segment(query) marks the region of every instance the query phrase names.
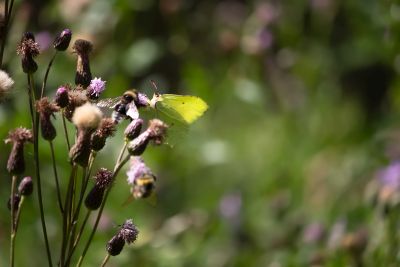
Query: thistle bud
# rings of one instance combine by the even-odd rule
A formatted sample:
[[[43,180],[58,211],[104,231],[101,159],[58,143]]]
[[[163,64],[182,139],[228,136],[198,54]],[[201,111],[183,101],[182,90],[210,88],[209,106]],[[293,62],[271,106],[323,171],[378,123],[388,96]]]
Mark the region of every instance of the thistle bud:
[[[126,243],[130,244],[136,241],[138,236],[139,232],[135,224],[134,225],[132,219],[129,219],[125,221],[125,222],[121,227],[119,234],[122,235],[122,236]]]
[[[140,133],[143,124],[143,120],[139,118],[137,119],[132,121],[126,128],[124,132],[125,136],[127,140],[132,140],[137,137]]]
[[[102,149],[105,145],[106,139],[111,136],[113,136],[116,130],[116,126],[112,118],[103,118],[98,129],[92,134],[91,139],[91,147],[94,151],[98,151]]]
[[[91,70],[90,72],[89,54],[92,50],[92,44],[88,41],[81,39],[77,39],[79,40],[76,40],[73,46],[73,50],[77,55],[78,56],[75,80],[75,84],[81,86],[85,88],[89,86],[92,79]]]
[[[118,235],[113,236],[111,240],[107,243],[106,249],[109,255],[110,254],[112,256],[116,256],[120,254],[125,244],[125,242],[123,238],[120,234],[116,234]]]
[[[14,194],[13,201],[14,212],[17,212],[19,204],[21,199],[19,195],[18,194]],[[9,198],[7,203],[7,207],[11,212],[11,198]]]
[[[24,196],[28,196],[32,194],[33,190],[33,182],[31,177],[29,176],[23,178],[18,187],[18,191],[20,195]]]
[[[85,200],[85,206],[90,210],[95,210],[99,208],[102,202],[104,193],[106,188],[107,188],[112,184],[113,180],[113,173],[104,168],[101,168],[95,176],[94,179],[96,180],[96,184],[88,194]]]
[[[67,86],[62,86],[57,89],[55,97],[55,103],[61,108],[65,108],[69,103],[69,94],[68,96],[69,87]]]
[[[137,94],[137,98],[135,100],[135,105],[138,107],[145,107],[149,106],[150,100],[144,93],[138,92]]]
[[[17,48],[17,54],[21,56],[21,60],[22,66],[24,72],[32,74],[32,73],[37,72],[36,71],[38,67],[34,59],[40,52],[39,50],[39,46],[35,41],[34,35],[32,33],[28,32],[23,35],[23,36],[20,43]]]
[[[101,80],[101,78],[93,78],[95,79],[91,80],[89,87],[87,89],[87,95],[90,99],[95,100],[97,100],[102,92],[106,89],[105,88],[106,81]]]
[[[145,150],[150,140],[150,134],[147,130],[141,134],[136,138],[134,140],[130,141],[127,147],[129,153],[133,156],[140,156]]]
[[[49,141],[53,140],[56,136],[56,130],[50,119],[50,116],[54,116],[54,112],[57,112],[59,109],[57,105],[53,103],[50,103],[47,97],[44,97],[36,102],[36,108],[39,113],[40,124],[42,136],[44,139]]]
[[[33,135],[31,131],[25,128],[18,128],[13,131],[10,131],[8,137],[5,141],[7,143],[13,143],[13,145],[8,161],[7,165],[7,169],[10,174],[15,175],[23,173],[25,169],[24,150],[24,146],[25,142],[33,142]]]
[[[78,135],[76,143],[71,148],[69,155],[73,162],[75,162],[83,167],[87,166],[91,148],[90,144],[91,136],[94,130],[98,127],[102,117],[102,114],[99,108],[91,104],[87,103],[75,109],[75,111],[72,120],[78,130]]]
[[[53,43],[54,48],[59,51],[65,51],[68,47],[70,43],[72,35],[72,33],[70,29],[64,29],[56,38],[54,42]]]

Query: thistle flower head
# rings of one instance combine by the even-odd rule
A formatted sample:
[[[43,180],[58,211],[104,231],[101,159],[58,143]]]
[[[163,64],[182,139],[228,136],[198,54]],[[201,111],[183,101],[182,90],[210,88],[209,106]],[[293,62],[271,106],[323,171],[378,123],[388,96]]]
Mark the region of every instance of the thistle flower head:
[[[104,189],[111,185],[113,181],[113,172],[110,171],[105,168],[101,168],[96,174],[94,177],[94,178],[96,182],[96,186],[100,188]]]
[[[98,107],[89,103],[87,103],[75,109],[72,119],[72,121],[78,129],[87,129],[92,130],[96,129],[99,125],[102,118],[102,113]]]
[[[94,99],[98,99],[100,95],[105,89],[106,81],[101,80],[101,78],[95,78],[93,79],[92,79],[88,88],[87,89],[87,94],[89,98]]]
[[[54,114],[54,112],[58,112],[59,111],[59,107],[54,103],[52,103],[49,101],[47,97],[44,97],[42,98],[36,102],[36,108],[37,110],[41,115],[49,117],[50,116]]]
[[[135,138],[139,135],[143,124],[143,120],[139,118],[135,120],[132,120],[131,122],[126,128],[124,132],[125,137],[129,140],[133,140]]]
[[[89,86],[92,79],[92,75],[90,70],[89,57],[89,53],[91,52],[92,48],[92,44],[88,41],[80,39],[76,40],[73,46],[73,50],[77,55],[78,57],[75,78],[75,84],[84,88],[88,87]]]
[[[26,73],[34,73],[37,69],[38,67],[36,63],[33,58],[37,56],[40,53],[39,46],[35,41],[35,39],[32,33],[27,32],[23,36],[20,43],[17,48],[17,54],[21,56],[21,62],[23,70]]]
[[[20,195],[27,196],[32,194],[33,190],[33,182],[31,177],[29,176],[27,176],[22,179],[18,187],[18,191]]]
[[[0,103],[5,98],[12,88],[14,84],[14,82],[6,72],[2,70],[0,70]]]
[[[149,137],[153,140],[156,145],[158,145],[162,144],[165,138],[167,132],[168,126],[168,125],[158,119],[154,119],[149,121],[149,125],[148,129],[149,133]]]
[[[85,104],[87,101],[87,97],[83,94],[81,90],[78,89],[72,90],[67,86],[66,88],[68,88],[68,103],[64,110],[64,114],[66,118],[70,121],[72,121],[72,118],[76,108],[81,106]]]
[[[136,241],[139,233],[139,231],[136,226],[137,225],[133,224],[133,220],[131,219],[129,219],[125,221],[125,222],[121,227],[119,233],[123,238],[126,243],[130,244]]]
[[[98,151],[102,149],[105,145],[106,139],[111,136],[113,136],[116,130],[116,126],[113,119],[111,118],[103,118],[100,123],[100,125],[98,129],[92,134],[91,141],[91,145],[93,150]]]
[[[64,29],[56,38],[54,41],[53,45],[56,50],[61,51],[65,51],[68,47],[70,43],[72,35],[72,33],[70,29]]]
[[[131,162],[130,167],[126,174],[127,174],[127,181],[129,185],[133,185],[135,184],[135,180],[141,177],[148,176],[154,176],[151,170],[145,163],[141,157],[137,156],[133,157],[131,157]]]
[[[8,137],[5,141],[5,143],[18,143],[22,144],[26,142],[33,142],[33,135],[31,130],[25,128],[19,127],[14,130],[10,131]]]
[[[137,101],[136,99],[135,104],[139,107],[145,107],[149,106],[150,100],[147,96],[146,94],[139,92],[137,94]]]
[[[61,86],[57,89],[55,97],[55,103],[61,108],[62,108],[66,107],[69,103],[69,96],[68,91],[69,93],[69,86],[67,85],[63,85],[65,86]]]

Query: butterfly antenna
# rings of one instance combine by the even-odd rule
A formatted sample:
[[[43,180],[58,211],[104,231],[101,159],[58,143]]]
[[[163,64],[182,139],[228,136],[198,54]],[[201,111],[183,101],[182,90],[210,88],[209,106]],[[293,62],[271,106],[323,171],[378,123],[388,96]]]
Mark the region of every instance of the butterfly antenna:
[[[159,91],[156,83],[154,80],[152,80],[150,81],[152,85],[155,90],[156,95],[159,95]]]

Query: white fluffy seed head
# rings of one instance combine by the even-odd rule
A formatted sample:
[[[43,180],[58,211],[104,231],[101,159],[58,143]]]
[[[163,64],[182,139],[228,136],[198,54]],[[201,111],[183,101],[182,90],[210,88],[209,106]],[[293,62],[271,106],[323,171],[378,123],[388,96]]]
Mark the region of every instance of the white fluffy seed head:
[[[72,121],[78,129],[96,129],[99,125],[100,122],[102,118],[102,113],[100,109],[96,106],[89,103],[87,103],[75,109],[72,119]]]
[[[0,70],[0,101],[4,99],[12,88],[14,84],[14,82],[6,72],[2,70]]]

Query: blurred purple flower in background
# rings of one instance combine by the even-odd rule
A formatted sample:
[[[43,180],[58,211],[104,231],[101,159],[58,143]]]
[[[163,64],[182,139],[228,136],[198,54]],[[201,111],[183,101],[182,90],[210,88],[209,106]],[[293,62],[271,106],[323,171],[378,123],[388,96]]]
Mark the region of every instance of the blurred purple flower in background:
[[[240,193],[236,192],[232,192],[223,196],[221,200],[220,201],[219,207],[219,211],[222,217],[227,220],[233,222],[231,221],[235,221],[239,220],[241,211],[242,203],[242,197]]]
[[[39,46],[41,51],[47,50],[51,45],[53,41],[53,38],[51,34],[47,31],[44,31],[40,32],[35,35],[35,39]]]
[[[386,167],[378,171],[378,179],[381,186],[388,187],[392,188],[396,190],[400,189],[400,161],[395,161]]]
[[[314,244],[322,241],[324,238],[326,234],[326,232],[325,228],[323,224],[316,222],[314,222],[306,226],[303,232],[303,236],[302,239],[304,243],[309,244]]]

